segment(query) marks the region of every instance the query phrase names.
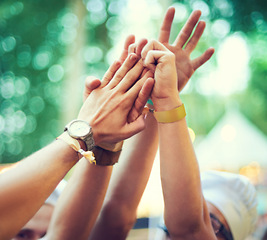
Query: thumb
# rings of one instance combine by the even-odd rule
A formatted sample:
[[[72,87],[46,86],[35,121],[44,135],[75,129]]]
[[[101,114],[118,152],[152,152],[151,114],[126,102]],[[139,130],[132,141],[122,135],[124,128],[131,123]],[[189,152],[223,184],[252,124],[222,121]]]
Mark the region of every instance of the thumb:
[[[101,85],[101,81],[97,78],[93,76],[88,76],[85,81],[85,87],[83,97],[83,101],[85,101],[92,91],[99,87]]]
[[[124,134],[124,139],[126,139],[142,131],[143,129],[144,131],[145,125],[145,116],[141,114],[136,120],[130,123],[128,123],[125,129]]]

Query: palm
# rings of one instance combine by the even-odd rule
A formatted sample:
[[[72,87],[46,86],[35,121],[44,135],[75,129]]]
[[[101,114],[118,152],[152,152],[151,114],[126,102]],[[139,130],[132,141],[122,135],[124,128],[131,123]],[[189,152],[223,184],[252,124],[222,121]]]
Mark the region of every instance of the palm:
[[[172,46],[168,43],[163,43],[167,48],[175,54],[176,59],[175,61],[179,84],[178,82],[178,88],[179,92],[182,90],[189,80],[190,78],[193,74],[195,70],[190,59],[190,55],[184,50],[180,48],[173,46]]]
[[[200,56],[195,59],[191,60],[190,55],[197,45],[199,40],[202,35],[205,28],[205,23],[202,21],[198,22],[201,15],[201,11],[194,11],[190,16],[186,23],[178,35],[172,46],[169,42],[170,33],[175,11],[176,10],[172,7],[168,9],[168,10],[163,21],[160,31],[159,36],[159,40],[166,47],[175,54],[176,58],[176,66],[178,78],[178,90],[181,91],[184,87],[197,68],[201,66],[210,59],[214,52],[213,47],[207,50]],[[195,27],[195,30],[192,36],[191,35]]]

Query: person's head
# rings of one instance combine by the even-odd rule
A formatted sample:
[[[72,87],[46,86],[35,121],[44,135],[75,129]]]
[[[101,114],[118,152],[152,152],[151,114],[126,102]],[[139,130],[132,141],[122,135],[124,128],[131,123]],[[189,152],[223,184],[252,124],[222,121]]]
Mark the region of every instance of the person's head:
[[[217,235],[218,239],[226,239],[227,232],[231,234],[234,240],[242,240],[244,239],[253,232],[256,226],[257,216],[257,205],[256,190],[249,180],[249,179],[241,175],[231,173],[215,171],[208,171],[201,174],[202,191],[208,207],[210,214],[213,227],[221,227],[221,231],[218,231]]]
[[[62,191],[66,184],[65,180],[61,181],[57,187],[53,192],[47,199],[40,209],[38,211],[23,227],[19,232],[12,240],[36,240],[41,238],[45,236],[55,207],[57,201]]]

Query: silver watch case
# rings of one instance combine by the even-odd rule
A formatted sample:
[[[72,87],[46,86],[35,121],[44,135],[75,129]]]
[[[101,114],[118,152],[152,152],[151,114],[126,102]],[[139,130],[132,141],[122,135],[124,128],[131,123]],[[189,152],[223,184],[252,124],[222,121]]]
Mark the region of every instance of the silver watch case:
[[[84,142],[86,145],[87,151],[91,151],[94,148],[95,144],[93,137],[93,134],[92,129],[88,122],[81,120],[74,120],[72,121],[66,125],[64,131],[67,131],[69,135],[70,136],[75,139],[84,141]]]

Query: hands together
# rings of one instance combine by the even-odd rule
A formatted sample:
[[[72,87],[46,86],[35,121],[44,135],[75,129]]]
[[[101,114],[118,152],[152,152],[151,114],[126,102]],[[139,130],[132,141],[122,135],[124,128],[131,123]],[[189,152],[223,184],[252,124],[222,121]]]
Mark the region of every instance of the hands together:
[[[128,115],[135,103],[138,112],[139,104],[143,109],[143,106],[149,97],[153,86],[154,81],[146,73],[143,77],[139,78],[143,70],[143,65],[141,61],[138,61],[138,58],[136,54],[130,54],[122,64],[117,61],[112,64],[104,76],[103,80],[101,82],[97,79],[94,79],[86,90],[85,94],[91,94],[86,99],[77,118],[89,122],[93,130],[95,144],[98,145],[108,143],[116,143],[128,138],[144,129],[145,126],[143,117],[139,114],[134,121],[130,122],[127,121]]]
[[[176,69],[175,62],[175,55],[164,46],[164,45],[157,41],[153,40],[148,43],[143,49],[141,54],[143,61],[144,66],[152,72],[154,76],[155,82],[151,96],[156,111],[169,110],[173,108],[177,107],[177,102],[179,102],[179,94],[177,85],[178,85]]]
[[[88,101],[89,106],[94,105],[93,109],[99,109],[97,114],[90,119],[92,127],[96,128],[95,135],[97,143],[98,134],[101,135],[101,141],[108,141],[112,138],[118,141],[122,140],[138,132],[144,128],[144,122],[142,117],[140,117],[144,106],[153,88],[154,80],[150,77],[154,77],[156,81],[151,97],[156,109],[160,110],[172,96],[176,95],[175,103],[179,97],[175,89],[182,90],[187,83],[194,72],[197,69],[210,59],[214,52],[214,48],[209,48],[200,56],[192,60],[190,59],[190,55],[196,46],[205,29],[205,22],[199,20],[201,13],[198,9],[192,13],[172,45],[169,42],[170,33],[175,11],[174,7],[170,7],[167,11],[160,29],[159,38],[159,42],[153,41],[147,44],[147,39],[141,39],[137,44],[133,35],[128,36],[125,42],[123,51],[118,61],[111,66],[105,75],[102,81],[93,77],[88,77],[84,94],[85,105]],[[90,108],[83,112],[87,108],[84,106],[79,117],[86,118],[86,114],[90,114]],[[116,138],[112,133],[115,126],[118,129]],[[108,91],[108,100],[104,99]],[[158,62],[153,62],[153,58],[159,60]],[[94,95],[88,99],[87,99],[89,94]],[[101,125],[102,131],[97,130]],[[195,30],[191,38],[190,37],[195,27]],[[102,106],[101,111],[98,106]],[[130,59],[131,56],[136,59]],[[118,111],[121,115],[117,115]],[[127,116],[127,120],[123,119]],[[110,115],[109,117],[103,117]]]
[[[193,11],[183,27],[177,36],[173,44],[169,43],[171,28],[173,21],[175,13],[175,7],[170,7],[166,13],[160,29],[158,40],[168,49],[175,54],[175,61],[179,84],[178,83],[178,88],[179,92],[183,89],[195,71],[205,63],[209,60],[214,53],[214,48],[210,48],[205,51],[202,55],[192,60],[190,59],[190,55],[196,47],[204,31],[206,25],[204,21],[199,21],[201,15],[201,11],[197,10]],[[136,54],[140,53],[140,48],[135,50],[135,39],[133,34],[126,39],[123,51],[120,58],[120,61],[123,62],[126,58],[129,53],[136,52]],[[192,37],[190,37],[193,31],[194,31]],[[143,38],[140,42],[145,41]]]

